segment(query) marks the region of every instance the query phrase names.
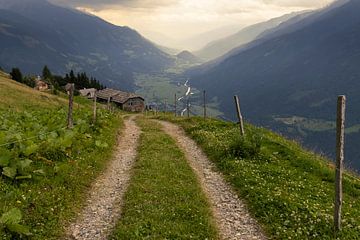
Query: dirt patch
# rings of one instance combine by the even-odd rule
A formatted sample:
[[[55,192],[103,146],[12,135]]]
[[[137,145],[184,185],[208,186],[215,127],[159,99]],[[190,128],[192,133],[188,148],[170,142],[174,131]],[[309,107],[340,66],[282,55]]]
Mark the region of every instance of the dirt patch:
[[[114,227],[120,216],[121,206],[121,201],[127,189],[131,175],[130,173],[136,157],[138,142],[140,134],[140,130],[136,125],[134,121],[135,115],[125,120],[125,126],[123,134],[119,138],[118,144],[114,158],[109,164],[107,168],[95,182],[92,187],[87,201],[86,206],[77,219],[70,227],[67,234],[67,239],[72,239],[83,240],[87,239],[91,240],[102,239],[106,239]]]

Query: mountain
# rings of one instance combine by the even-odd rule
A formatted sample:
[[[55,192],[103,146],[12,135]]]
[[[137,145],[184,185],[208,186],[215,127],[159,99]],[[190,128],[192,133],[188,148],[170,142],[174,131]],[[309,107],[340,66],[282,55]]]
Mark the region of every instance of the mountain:
[[[360,156],[355,143],[360,140],[360,113],[357,109],[360,103],[360,67],[360,14],[360,1],[353,1],[338,2],[326,9],[317,12],[295,24],[291,24],[277,32],[272,32],[270,37],[246,48],[192,77],[190,83],[199,89],[206,89],[209,94],[218,97],[222,110],[226,112],[228,117],[234,118],[234,111],[232,95],[236,94],[240,95],[242,108],[248,120],[283,132],[289,136],[299,138],[306,145],[324,152],[330,155],[334,154],[334,125],[336,109],[336,97],[340,94],[346,94],[348,98],[347,138],[352,140],[347,146],[347,155],[356,167],[360,170],[360,163],[356,161]]]
[[[188,63],[194,64],[203,62],[200,60],[202,59],[200,59],[190,52],[185,50],[186,51],[183,51],[178,54],[177,53],[177,58],[182,60]]]
[[[259,23],[249,26],[230,36],[208,43],[205,47],[200,50],[195,52],[194,54],[199,57],[207,61],[215,59],[225,54],[231,50],[254,40],[266,31],[273,28],[295,16],[302,13],[291,13],[280,17],[272,19],[268,21]]]
[[[182,46],[183,49],[187,49],[191,51],[195,51],[200,49],[207,45],[210,42],[218,40],[224,37],[224,36],[228,36],[234,34],[242,28],[242,26],[232,25],[228,25],[230,26],[225,26],[214,29],[209,31],[203,32],[202,32],[191,37],[190,38],[182,39],[179,44],[179,48]]]
[[[16,66],[20,68],[26,73],[37,74],[46,63],[54,73],[62,74],[72,69],[76,71],[84,71],[100,80],[106,85],[131,90],[133,86],[133,72],[147,72],[159,70],[171,64],[173,58],[159,49],[152,43],[130,28],[116,26],[96,17],[76,10],[60,7],[43,0],[0,0],[0,43],[2,47],[0,51],[0,65],[7,70]]]

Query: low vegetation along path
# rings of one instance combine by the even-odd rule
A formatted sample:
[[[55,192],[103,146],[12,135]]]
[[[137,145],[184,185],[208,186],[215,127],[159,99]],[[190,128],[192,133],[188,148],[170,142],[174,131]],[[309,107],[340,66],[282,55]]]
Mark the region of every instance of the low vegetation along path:
[[[221,237],[223,239],[266,239],[266,238],[258,224],[250,215],[246,207],[223,178],[221,174],[214,170],[214,167],[205,155],[193,140],[186,136],[183,130],[179,127],[168,122],[158,121],[163,125],[165,132],[174,138],[178,142],[179,147],[183,149],[188,160],[191,166],[198,177],[202,186],[208,197],[212,206]]]
[[[137,145],[140,134],[140,130],[134,122],[134,115],[128,119],[125,120],[125,127],[124,132],[120,137],[114,158],[105,171],[95,182],[91,189],[87,204],[77,220],[71,226],[68,235],[70,239],[106,239],[109,234],[110,234],[120,215],[121,204],[120,202],[127,188],[130,177],[131,170],[136,157]]]

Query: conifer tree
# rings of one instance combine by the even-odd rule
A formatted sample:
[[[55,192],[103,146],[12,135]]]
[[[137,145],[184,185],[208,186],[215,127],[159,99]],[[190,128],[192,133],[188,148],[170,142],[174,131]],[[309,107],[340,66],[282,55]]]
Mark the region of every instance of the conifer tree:
[[[44,80],[51,81],[52,79],[52,74],[47,65],[45,65],[42,72],[42,76]]]
[[[10,74],[12,79],[18,82],[22,83],[24,82],[23,80],[23,76],[19,68],[12,68],[12,70]]]

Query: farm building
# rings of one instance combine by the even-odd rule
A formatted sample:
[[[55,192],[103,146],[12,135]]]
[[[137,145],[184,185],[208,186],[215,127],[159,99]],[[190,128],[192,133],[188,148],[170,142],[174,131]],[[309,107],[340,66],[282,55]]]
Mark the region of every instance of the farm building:
[[[85,89],[79,90],[80,95],[84,97],[87,97],[89,99],[93,99],[95,95],[95,92],[98,91],[94,88],[89,88],[91,89]]]
[[[134,112],[140,112],[144,111],[145,107],[145,100],[141,96],[137,95],[134,93],[130,93],[112,89],[108,88],[106,88],[106,89],[98,91],[97,94],[97,99],[104,102],[110,102],[114,103],[122,109],[122,110]]]
[[[49,89],[49,86],[46,82],[42,80],[40,76],[38,76],[35,80],[35,85],[34,89],[40,91],[45,91]]]

